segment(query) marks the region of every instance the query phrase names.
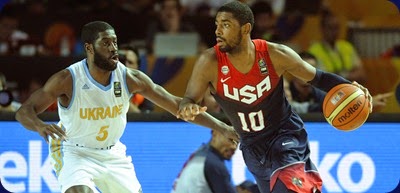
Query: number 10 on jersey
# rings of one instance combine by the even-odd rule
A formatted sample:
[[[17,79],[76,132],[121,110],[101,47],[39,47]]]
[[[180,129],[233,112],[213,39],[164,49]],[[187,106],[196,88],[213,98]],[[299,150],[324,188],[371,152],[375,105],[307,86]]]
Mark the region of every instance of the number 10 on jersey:
[[[259,131],[263,129],[264,129],[265,125],[264,122],[264,118],[262,110],[257,111],[259,112],[252,112],[248,114],[242,113],[243,112],[238,112],[238,115],[240,119],[242,126],[243,131],[250,132],[255,131]],[[250,124],[249,125],[247,121],[249,121]],[[250,128],[247,126],[250,125]]]

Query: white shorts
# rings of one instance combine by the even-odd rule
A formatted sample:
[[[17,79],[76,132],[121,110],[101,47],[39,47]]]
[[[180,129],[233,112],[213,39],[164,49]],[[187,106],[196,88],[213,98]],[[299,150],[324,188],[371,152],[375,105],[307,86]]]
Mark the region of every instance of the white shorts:
[[[126,155],[126,147],[122,143],[118,143],[110,149],[103,150],[69,145],[62,146],[61,148],[50,148],[56,151],[51,152],[52,165],[58,177],[58,181],[61,187],[61,192],[63,193],[70,187],[78,185],[84,185],[90,187],[94,192],[98,192],[98,190],[105,193],[113,192],[124,193],[141,193],[141,186],[136,176],[131,157]]]

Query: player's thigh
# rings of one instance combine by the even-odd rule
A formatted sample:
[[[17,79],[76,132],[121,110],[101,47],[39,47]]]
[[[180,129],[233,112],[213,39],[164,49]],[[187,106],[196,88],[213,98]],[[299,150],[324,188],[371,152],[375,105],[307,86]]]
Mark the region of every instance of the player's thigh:
[[[65,192],[72,187],[76,187],[70,190],[71,191],[82,186],[90,188],[93,192],[97,192],[93,179],[100,175],[100,171],[102,171],[101,167],[83,155],[73,153],[69,152],[65,152],[63,165],[58,177],[58,181],[61,187],[61,192]]]
[[[83,185],[75,185],[77,186],[73,186],[69,188],[64,192],[66,193],[94,193],[94,192],[90,187]]]
[[[127,157],[114,160],[110,163],[106,163],[109,170],[106,176],[100,180],[95,180],[97,187],[103,192],[108,192],[113,191],[111,192],[126,193],[137,193],[141,192],[141,186],[138,180],[130,157]]]

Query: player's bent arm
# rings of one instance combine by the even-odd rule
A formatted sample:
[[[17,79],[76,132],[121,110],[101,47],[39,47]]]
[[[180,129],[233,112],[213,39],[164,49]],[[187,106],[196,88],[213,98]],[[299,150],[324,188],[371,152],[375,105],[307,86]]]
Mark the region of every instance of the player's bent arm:
[[[352,83],[341,76],[331,73],[325,72],[315,68],[310,64],[303,60],[301,58],[295,51],[288,47],[280,44],[269,43],[271,59],[278,74],[281,75],[285,72],[287,72],[298,78],[315,86],[327,92],[336,85],[344,83]]]
[[[187,120],[194,120],[199,113],[198,105],[204,97],[210,86],[210,90],[211,89],[215,88],[216,81],[218,74],[218,66],[216,57],[215,50],[211,48],[205,51],[201,54],[199,58],[196,62],[187,86],[185,94],[179,106],[178,117]]]
[[[207,91],[208,87],[216,80],[217,76],[217,63],[214,49],[210,48],[203,52],[200,56],[195,63],[194,67],[185,92],[184,98],[181,103],[181,106],[188,103],[193,103],[197,104],[200,103],[204,96]]]
[[[16,113],[16,120],[18,121],[26,128],[33,131],[38,131],[38,128],[45,127],[46,123],[39,119],[37,115],[43,112],[52,104],[56,101],[57,97],[62,96],[67,94],[66,89],[72,89],[72,78],[70,72],[67,70],[63,70],[50,77],[43,87],[34,92],[21,106]]]

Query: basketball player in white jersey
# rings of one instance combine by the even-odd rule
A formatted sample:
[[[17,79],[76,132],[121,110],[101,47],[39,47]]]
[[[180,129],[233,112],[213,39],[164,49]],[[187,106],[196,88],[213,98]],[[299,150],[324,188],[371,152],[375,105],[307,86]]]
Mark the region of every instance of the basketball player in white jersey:
[[[73,193],[77,192],[81,193],[98,192],[138,193],[142,191],[141,186],[137,179],[131,159],[125,152],[126,147],[119,141],[127,124],[126,116],[129,106],[129,100],[132,93],[139,93],[159,106],[176,115],[181,98],[172,95],[160,86],[153,83],[151,79],[140,71],[126,68],[118,59],[117,37],[114,28],[106,22],[95,21],[87,24],[83,27],[81,36],[87,56],[88,57],[54,74],[41,89],[32,94],[16,113],[16,119],[27,129],[38,132],[45,140],[49,142],[52,161],[62,192]],[[238,140],[233,128],[205,113],[206,107],[197,112],[201,115],[193,122],[222,132],[233,140]],[[39,119],[37,115],[41,113],[57,99],[60,119],[59,124],[48,124]]]

